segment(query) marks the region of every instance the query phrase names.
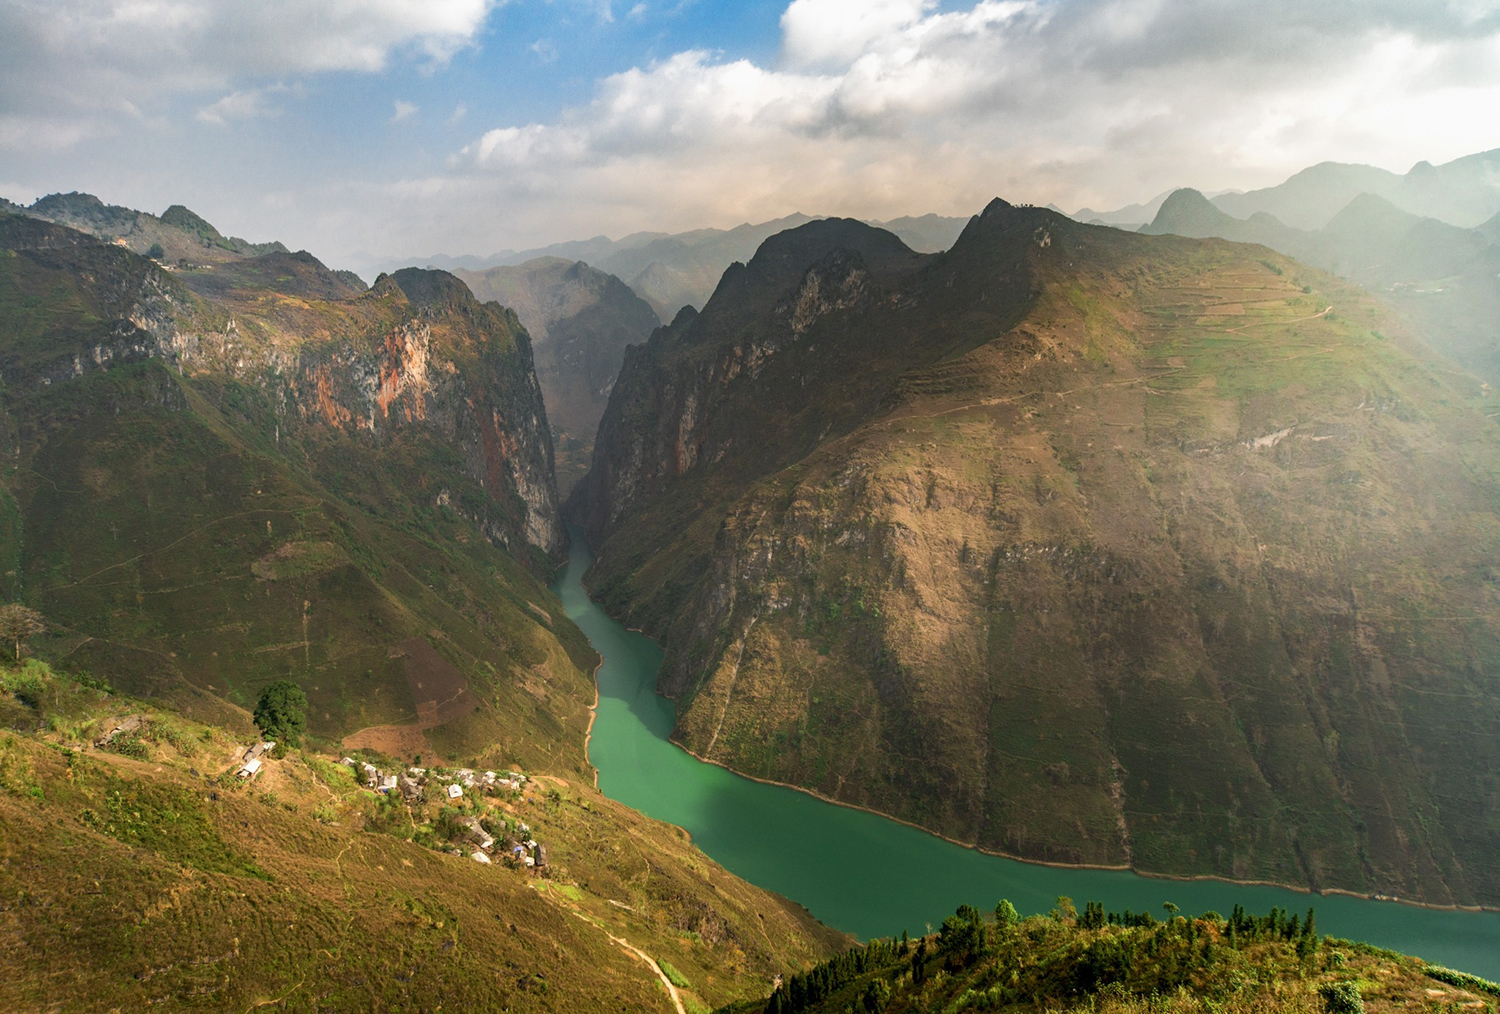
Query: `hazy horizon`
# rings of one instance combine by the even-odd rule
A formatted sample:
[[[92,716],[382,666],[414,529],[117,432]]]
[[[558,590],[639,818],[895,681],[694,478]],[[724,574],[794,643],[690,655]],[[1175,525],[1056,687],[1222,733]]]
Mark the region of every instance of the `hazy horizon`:
[[[1497,147],[1492,110],[1500,107],[1500,4],[1492,0],[1374,4],[1063,0],[980,2],[806,0],[733,4],[464,0],[351,0],[335,5],[62,0],[0,6],[0,195],[25,203],[49,192],[80,190],[152,213],[183,202],[229,234],[307,248],[334,264],[436,254],[473,255],[646,230],[672,232],[771,220],[795,212],[886,220],[912,214],[972,215],[991,198],[1107,211],[1183,185],[1210,191],[1266,187],[1323,160],[1369,164],[1399,172]]]

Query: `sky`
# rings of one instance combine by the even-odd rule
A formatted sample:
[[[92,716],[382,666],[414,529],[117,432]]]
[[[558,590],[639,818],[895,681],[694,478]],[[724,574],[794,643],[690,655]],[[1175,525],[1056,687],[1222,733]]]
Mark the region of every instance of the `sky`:
[[[311,250],[336,268],[439,253],[481,255],[575,238],[734,225],[794,213],[886,219],[908,214],[972,215],[991,199],[1107,210],[1183,185],[1210,191],[1268,186],[1320,160],[1368,163],[1396,171],[1500,147],[1500,0],[685,0],[0,0],[0,195],[25,203],[49,192],[77,190],[154,213],[183,202],[229,234]]]

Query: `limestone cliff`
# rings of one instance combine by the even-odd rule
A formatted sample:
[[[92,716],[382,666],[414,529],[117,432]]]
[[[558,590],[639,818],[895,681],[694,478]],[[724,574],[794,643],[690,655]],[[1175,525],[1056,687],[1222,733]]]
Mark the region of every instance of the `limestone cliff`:
[[[499,741],[533,765],[586,773],[581,747],[593,697],[590,649],[543,586],[566,536],[559,521],[546,416],[526,334],[510,311],[476,301],[460,281],[442,272],[403,269],[363,292],[307,255],[272,254],[170,271],[121,247],[33,218],[0,215],[0,433],[11,467],[0,490],[0,587],[48,617],[49,633],[33,645],[45,658],[88,671],[122,689],[216,721],[241,721],[266,683],[295,679],[310,697],[309,732],[335,750],[346,737],[394,753],[481,753]]]
[[[706,307],[630,351],[604,417],[593,467],[569,502],[599,552],[590,584],[607,607],[666,642],[661,689],[679,701],[679,741],[730,767],[885,811],[979,846],[1028,857],[1361,890],[1442,903],[1500,902],[1500,743],[1493,733],[1500,714],[1500,454],[1481,385],[1441,363],[1411,330],[1359,289],[1255,246],[1123,233],[994,202],[945,254],[919,259],[873,229],[821,222],[769,240],[748,266],[731,269]]]
[[[519,550],[530,546],[552,555],[566,547],[552,472],[552,447],[528,337],[513,313],[494,304],[480,305],[461,282],[444,272],[405,269],[381,278],[368,292],[360,295],[305,253],[297,276],[279,275],[278,290],[256,283],[246,264],[176,275],[70,230],[15,217],[3,220],[4,242],[17,255],[57,268],[85,263],[108,278],[106,320],[69,342],[50,342],[46,355],[20,361],[12,350],[7,369],[14,381],[48,384],[123,362],[158,358],[179,373],[211,375],[255,386],[274,408],[278,442],[284,431],[322,427],[375,446],[411,428],[423,430],[461,455],[467,474],[484,486],[492,502],[474,518],[497,543]],[[334,298],[270,300],[288,290]]]

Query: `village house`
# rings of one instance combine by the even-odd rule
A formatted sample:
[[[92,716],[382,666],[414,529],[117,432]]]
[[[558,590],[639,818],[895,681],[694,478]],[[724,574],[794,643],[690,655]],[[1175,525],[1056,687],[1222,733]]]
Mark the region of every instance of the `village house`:
[[[494,838],[484,830],[478,819],[472,816],[467,816],[459,820],[459,824],[465,829],[465,838],[479,848],[485,850],[491,850],[494,845]]]

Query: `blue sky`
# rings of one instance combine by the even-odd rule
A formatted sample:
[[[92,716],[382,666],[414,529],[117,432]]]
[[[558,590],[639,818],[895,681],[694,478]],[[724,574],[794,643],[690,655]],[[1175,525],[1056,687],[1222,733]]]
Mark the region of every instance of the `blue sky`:
[[[1500,0],[748,0],[742,3],[554,0],[0,0],[0,195],[22,200],[73,188],[152,212],[182,201],[231,233],[309,248],[329,261],[361,264],[438,252],[482,253],[592,235],[730,225],[797,212],[883,218],[919,213],[970,214],[991,197],[1101,209],[1144,199],[1178,184],[1210,190],[1268,185],[1317,160],[1360,161],[1402,171],[1421,158],[1439,162],[1500,144]]]

